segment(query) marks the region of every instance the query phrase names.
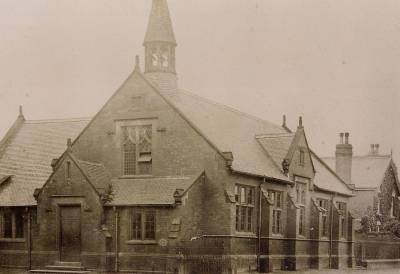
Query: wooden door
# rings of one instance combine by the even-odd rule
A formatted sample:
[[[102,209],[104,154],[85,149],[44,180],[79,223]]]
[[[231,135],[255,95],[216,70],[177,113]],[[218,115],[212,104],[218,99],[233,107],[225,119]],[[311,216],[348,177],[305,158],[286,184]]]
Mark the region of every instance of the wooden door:
[[[81,245],[81,206],[61,206],[60,209],[60,260],[68,262],[76,262],[80,261]]]

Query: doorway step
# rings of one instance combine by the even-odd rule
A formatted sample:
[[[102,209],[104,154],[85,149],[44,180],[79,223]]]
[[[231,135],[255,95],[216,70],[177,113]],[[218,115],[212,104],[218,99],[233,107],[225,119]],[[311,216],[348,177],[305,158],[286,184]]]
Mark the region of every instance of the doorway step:
[[[52,265],[47,266],[43,269],[32,270],[28,271],[32,274],[87,274],[92,273],[91,271],[87,271],[85,267],[82,266],[80,262],[65,262],[57,261]]]

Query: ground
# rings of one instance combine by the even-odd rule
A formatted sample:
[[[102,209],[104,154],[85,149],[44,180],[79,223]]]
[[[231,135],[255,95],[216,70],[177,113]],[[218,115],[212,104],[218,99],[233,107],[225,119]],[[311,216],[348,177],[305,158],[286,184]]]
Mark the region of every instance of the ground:
[[[272,273],[283,274],[319,274],[323,273],[330,274],[397,274],[399,273],[399,269],[393,269],[373,270],[369,270],[356,269],[352,270],[314,270],[298,271],[294,272],[284,271],[277,271]],[[27,274],[28,272],[24,270],[12,269],[8,269],[0,268],[0,274]],[[99,273],[91,272],[94,274],[108,274],[106,273]],[[247,273],[242,273],[245,274],[249,274]],[[111,274],[113,273],[108,273]]]

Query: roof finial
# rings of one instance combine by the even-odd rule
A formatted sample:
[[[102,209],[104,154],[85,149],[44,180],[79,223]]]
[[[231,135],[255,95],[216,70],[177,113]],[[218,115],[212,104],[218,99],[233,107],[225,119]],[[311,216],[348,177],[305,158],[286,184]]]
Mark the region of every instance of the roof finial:
[[[138,55],[136,55],[135,60],[135,71],[138,70],[136,71],[140,71],[140,59]]]
[[[19,107],[19,116],[17,117],[22,118],[24,119],[23,111],[23,107],[21,104]]]
[[[299,123],[298,128],[303,128],[303,120],[301,115],[299,118]]]
[[[67,141],[67,150],[70,152],[72,152],[72,143],[71,138],[68,138]]]
[[[284,113],[283,117],[283,121],[282,126],[286,128],[287,127],[286,122],[286,116]]]

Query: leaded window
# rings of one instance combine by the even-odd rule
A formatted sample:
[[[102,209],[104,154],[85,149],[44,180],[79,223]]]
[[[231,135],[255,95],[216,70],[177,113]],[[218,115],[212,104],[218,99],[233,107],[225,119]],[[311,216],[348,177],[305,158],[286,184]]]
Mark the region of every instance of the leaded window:
[[[152,173],[152,125],[145,125],[143,126],[126,126],[122,127],[122,141],[123,163],[123,175],[148,175]]]
[[[339,229],[341,239],[346,237],[346,213],[347,215],[346,208],[346,203],[342,202],[337,202],[337,207],[339,211]]]
[[[254,210],[255,202],[254,198],[255,192],[254,187],[238,185],[236,185],[235,188],[236,212],[236,230],[243,232],[253,232],[254,214]]]
[[[17,239],[24,238],[24,213],[22,209],[8,209],[0,213],[0,238],[4,238]]]
[[[273,204],[272,225],[272,233],[275,234],[281,234],[282,232],[282,208],[283,200],[282,202],[283,197],[282,192],[278,191],[274,191],[270,190],[268,193],[269,197]]]

